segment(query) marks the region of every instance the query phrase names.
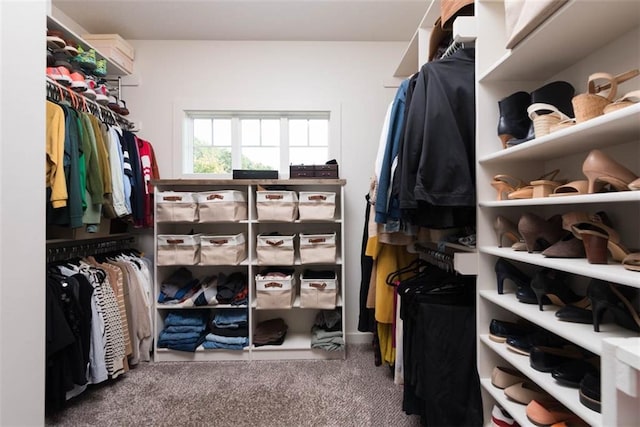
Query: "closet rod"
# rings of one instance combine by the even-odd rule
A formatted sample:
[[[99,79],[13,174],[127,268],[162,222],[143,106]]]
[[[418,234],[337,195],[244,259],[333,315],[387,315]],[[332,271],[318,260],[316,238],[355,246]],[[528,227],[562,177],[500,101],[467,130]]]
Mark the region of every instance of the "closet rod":
[[[111,119],[114,124],[119,124],[125,129],[130,131],[134,129],[135,125],[120,115],[110,109],[99,104],[97,102],[87,98],[80,93],[77,93],[71,89],[60,84],[53,79],[47,76],[47,97],[56,100],[61,101],[66,97],[71,103],[74,108],[78,109],[82,108],[86,112],[97,115],[102,121],[104,116]]]
[[[103,237],[79,240],[56,240],[47,242],[47,249],[46,258],[47,262],[51,262],[74,258],[79,258],[122,250],[131,248],[132,244],[135,243],[135,238],[132,234],[126,233],[116,235],[112,235]]]

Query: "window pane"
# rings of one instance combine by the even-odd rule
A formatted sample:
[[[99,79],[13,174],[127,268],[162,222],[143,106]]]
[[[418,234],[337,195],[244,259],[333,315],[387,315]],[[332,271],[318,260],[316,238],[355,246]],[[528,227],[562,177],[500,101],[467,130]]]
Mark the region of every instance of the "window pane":
[[[280,157],[279,154],[279,148],[253,147],[242,147],[242,169],[259,170],[270,169],[279,170]]]
[[[289,122],[289,142],[290,146],[308,146],[308,134],[307,132],[308,120],[290,119]]]
[[[231,149],[227,148],[224,148],[201,146],[194,147],[193,160],[193,173],[216,173],[220,174],[232,172],[231,165]]]
[[[212,145],[212,124],[210,119],[193,119],[194,139],[194,146]]]
[[[262,146],[279,146],[280,142],[280,120],[276,119],[275,120],[267,119],[269,120],[261,119],[261,124]]]
[[[216,146],[220,146],[231,147],[231,119],[213,119],[213,144]]]
[[[306,165],[323,164],[328,160],[328,147],[312,147],[314,148],[306,147],[303,148],[301,147],[296,148],[294,147],[289,150],[290,159],[290,163],[295,165],[304,164]]]
[[[260,142],[260,120],[256,119],[242,119],[241,122],[242,145],[253,145],[257,146]]]
[[[309,146],[328,146],[328,121],[324,119],[319,120],[315,120],[311,119],[313,120],[309,120]]]

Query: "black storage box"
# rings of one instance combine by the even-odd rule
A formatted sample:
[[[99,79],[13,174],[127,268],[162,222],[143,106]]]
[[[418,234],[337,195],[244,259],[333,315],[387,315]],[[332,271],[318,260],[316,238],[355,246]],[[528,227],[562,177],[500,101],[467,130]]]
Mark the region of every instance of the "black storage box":
[[[338,179],[338,164],[324,164],[322,165],[290,165],[290,178],[326,178]]]
[[[279,175],[277,170],[235,170],[234,168],[232,178],[235,179],[278,179]]]

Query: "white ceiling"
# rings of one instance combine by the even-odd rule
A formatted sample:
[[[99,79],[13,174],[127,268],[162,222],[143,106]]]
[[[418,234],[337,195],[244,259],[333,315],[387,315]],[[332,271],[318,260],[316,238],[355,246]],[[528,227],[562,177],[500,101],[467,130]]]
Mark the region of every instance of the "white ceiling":
[[[175,40],[275,40],[298,41],[407,41],[411,39],[429,4],[428,0],[411,1],[395,0],[153,0],[52,0],[53,5],[91,33],[117,33],[126,39]]]

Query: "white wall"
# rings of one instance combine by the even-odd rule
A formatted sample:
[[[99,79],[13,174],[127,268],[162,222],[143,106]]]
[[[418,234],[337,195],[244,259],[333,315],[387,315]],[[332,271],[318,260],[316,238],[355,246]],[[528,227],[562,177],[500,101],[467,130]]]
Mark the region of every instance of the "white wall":
[[[45,97],[45,45],[43,37],[46,26],[46,1],[1,0],[0,5],[0,426],[41,425],[44,419],[45,319],[45,179],[44,175]]]
[[[240,108],[253,109],[267,105],[276,105],[293,109],[298,105],[341,105],[341,129],[342,149],[340,177],[347,180],[345,213],[346,225],[346,251],[347,333],[357,332],[360,279],[360,249],[364,223],[365,195],[368,189],[383,119],[388,103],[393,99],[396,89],[383,87],[383,82],[392,75],[406,44],[394,42],[225,42],[203,41],[131,41],[136,50],[135,73],[140,82],[139,86],[123,88],[123,95],[134,121],[143,124],[139,135],[153,143],[162,178],[180,178],[180,171],[174,164],[173,156],[180,141],[175,138],[175,126],[180,126],[173,118],[173,103],[185,99],[198,100],[198,104],[209,102],[212,108]]]

